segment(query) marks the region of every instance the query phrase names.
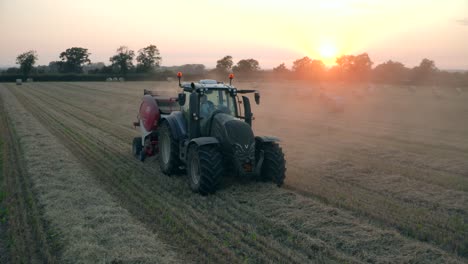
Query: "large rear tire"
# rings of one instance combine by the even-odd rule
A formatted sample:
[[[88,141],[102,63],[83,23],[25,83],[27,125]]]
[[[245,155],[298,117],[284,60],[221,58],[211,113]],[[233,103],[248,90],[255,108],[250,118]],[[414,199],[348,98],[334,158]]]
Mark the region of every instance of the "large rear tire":
[[[171,130],[167,122],[163,122],[158,130],[159,134],[158,136],[159,142],[159,160],[161,171],[166,174],[169,175],[176,173],[178,170],[180,165],[179,152],[178,142],[174,138]]]
[[[264,151],[264,159],[261,170],[260,178],[265,181],[271,181],[275,183],[279,187],[283,185],[285,178],[286,167],[286,163],[283,152],[281,148],[277,143],[271,142],[267,142],[261,144],[260,148]]]
[[[223,160],[221,153],[216,145],[212,145],[198,146],[194,145],[189,148],[188,157],[187,172],[191,189],[195,192],[205,195],[214,193],[218,188],[224,173]]]

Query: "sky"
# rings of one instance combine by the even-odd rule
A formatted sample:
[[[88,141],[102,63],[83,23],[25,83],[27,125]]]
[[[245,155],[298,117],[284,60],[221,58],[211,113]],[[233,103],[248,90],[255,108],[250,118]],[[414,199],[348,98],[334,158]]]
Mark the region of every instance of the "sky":
[[[408,67],[414,67],[424,58],[432,59],[440,69],[468,69],[468,0],[427,1],[417,0],[359,0],[337,1],[289,0],[285,1],[251,0],[224,1],[220,0],[175,1],[134,0],[0,0],[0,66],[14,66],[16,55],[29,50],[36,50],[39,56],[38,64],[43,65],[59,59],[59,53],[71,47],[88,47],[93,62],[107,63],[118,47],[124,45],[136,51],[150,44],[156,45],[162,54],[162,66],[169,66],[193,63],[205,64],[209,68],[214,67],[217,60],[226,55],[232,55],[235,63],[241,59],[255,58],[263,69],[270,69],[284,62],[290,68],[294,60],[307,56],[313,59],[321,59],[330,67],[339,55],[355,55],[367,52],[375,65],[388,60],[400,61]]]

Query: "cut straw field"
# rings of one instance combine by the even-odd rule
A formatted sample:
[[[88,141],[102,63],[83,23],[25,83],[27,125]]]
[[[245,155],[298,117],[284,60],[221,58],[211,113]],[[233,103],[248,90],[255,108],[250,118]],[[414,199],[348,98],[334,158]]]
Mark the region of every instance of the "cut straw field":
[[[27,83],[21,86],[0,83],[3,150],[3,179],[5,183],[20,177],[26,184],[2,184],[7,194],[6,207],[17,212],[7,214],[9,237],[35,242],[27,246],[15,242],[9,249],[10,255],[38,253],[38,260],[49,258],[58,262],[95,258],[103,261],[142,262],[263,263],[268,262],[295,263],[426,262],[449,263],[465,262],[468,255],[468,124],[459,119],[468,114],[468,94],[441,90],[445,93],[443,99],[433,96],[430,89],[409,90],[404,87],[378,87],[373,90],[357,86],[342,87],[335,85],[312,86],[301,82],[268,83],[260,85],[262,104],[253,108],[255,133],[280,136],[287,161],[286,187],[280,189],[271,184],[228,179],[215,195],[203,197],[190,192],[185,176],[166,177],[161,173],[156,159],[152,158],[142,163],[131,156],[131,140],[138,134],[131,124],[135,119],[144,88],[173,94],[177,92],[177,84],[165,82],[124,83]],[[32,227],[30,238],[16,232],[15,225],[29,225],[18,220],[23,213],[41,228]],[[19,172],[8,169],[10,163],[18,164]],[[238,87],[249,88],[257,84],[237,83]],[[321,100],[321,92],[337,100]],[[21,199],[27,200],[33,211],[22,205]],[[339,96],[340,111],[336,111],[336,105]]]

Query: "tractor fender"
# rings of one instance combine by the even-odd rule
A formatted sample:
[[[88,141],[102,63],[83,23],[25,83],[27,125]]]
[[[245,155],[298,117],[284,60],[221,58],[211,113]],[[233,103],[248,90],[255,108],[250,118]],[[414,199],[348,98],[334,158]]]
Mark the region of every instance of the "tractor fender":
[[[276,137],[272,136],[257,136],[256,135],[255,140],[260,142],[261,143],[267,143],[276,142],[280,142],[280,139]]]
[[[165,122],[167,122],[172,132],[175,139],[179,141],[187,137],[187,132],[186,123],[181,112],[177,111],[178,112],[172,112],[171,114],[167,115],[163,115],[161,118],[160,123]]]
[[[190,141],[187,148],[188,148],[192,145],[195,144],[198,146],[210,145],[215,144],[219,144],[219,142],[217,138],[213,137],[198,137],[200,138],[195,138],[191,140]]]
[[[191,140],[190,141],[185,147],[185,153],[188,153],[188,151],[192,145],[196,145],[198,147],[206,145],[219,145],[219,142],[217,138],[213,137],[198,137],[200,138],[195,138]]]
[[[198,137],[200,138],[195,138],[189,141],[188,140],[183,143],[180,147],[182,148],[180,152],[180,159],[184,161],[185,162],[187,162],[188,154],[188,152],[191,146],[195,145],[198,147],[206,145],[219,145],[219,142],[217,138],[213,137]]]

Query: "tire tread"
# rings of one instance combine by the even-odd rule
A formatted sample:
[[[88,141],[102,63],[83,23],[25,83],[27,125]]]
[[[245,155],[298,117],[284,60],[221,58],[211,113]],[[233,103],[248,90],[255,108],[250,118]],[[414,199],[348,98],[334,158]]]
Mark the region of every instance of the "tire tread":
[[[285,178],[286,167],[286,163],[282,149],[278,144],[273,142],[274,143],[263,143],[262,148],[264,152],[264,159],[261,171],[261,180],[271,181],[275,183],[279,187],[283,185]]]
[[[223,159],[222,155],[218,149],[218,147],[214,145],[208,145],[204,146],[200,146],[191,152],[196,151],[199,159],[200,177],[200,183],[197,190],[193,190],[204,195],[215,193],[219,186],[223,175],[224,174]]]

